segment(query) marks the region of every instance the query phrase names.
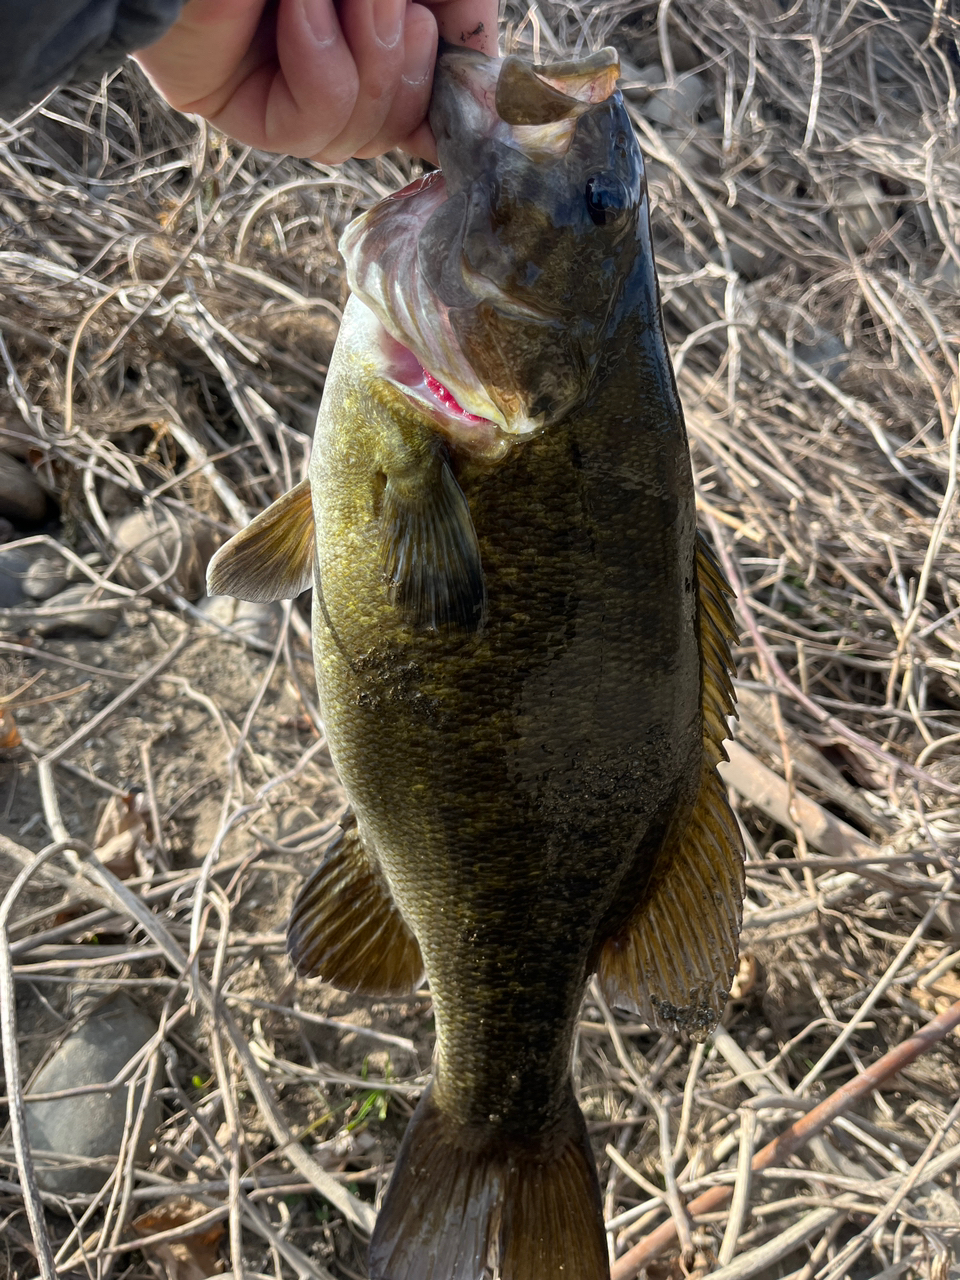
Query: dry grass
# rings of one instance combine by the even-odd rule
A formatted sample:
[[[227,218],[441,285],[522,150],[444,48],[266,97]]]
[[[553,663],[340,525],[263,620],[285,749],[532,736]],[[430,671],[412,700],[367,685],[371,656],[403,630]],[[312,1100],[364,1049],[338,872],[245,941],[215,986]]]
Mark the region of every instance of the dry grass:
[[[960,997],[960,714],[960,527],[957,520],[960,190],[957,13],[950,3],[736,0],[628,2],[514,13],[507,36],[544,54],[611,39],[624,52],[627,96],[648,158],[664,306],[693,443],[702,518],[740,592],[742,726],[728,775],[749,841],[748,894],[741,988],[707,1047],[687,1046],[608,1012],[595,992],[583,1008],[579,1092],[597,1143],[613,1257],[673,1216],[680,1237],[646,1273],[836,1279],[957,1274],[960,1058],[954,1033],[877,1089],[790,1158],[749,1178],[750,1157],[768,1140]],[[6,1096],[22,1098],[31,1069],[76,1016],[75,997],[127,990],[158,1019],[159,1035],[128,1073],[161,1091],[166,1117],[149,1160],[135,1160],[131,1141],[100,1196],[33,1197],[20,1185],[10,1133],[0,1138],[0,1276],[51,1274],[38,1237],[63,1275],[190,1278],[211,1270],[218,1245],[236,1276],[362,1276],[364,1229],[429,1059],[428,998],[377,1004],[291,983],[281,940],[285,910],[341,803],[320,733],[300,607],[257,619],[258,631],[204,621],[177,547],[213,543],[299,478],[345,291],[334,243],[348,218],[407,178],[406,162],[349,163],[337,169],[255,154],[162,107],[131,69],[101,86],[63,92],[0,134],[0,350],[7,372],[0,446],[29,454],[61,505],[55,540],[73,554],[96,599],[113,586],[124,621],[108,641],[37,635],[35,609],[10,611],[0,647],[8,703],[27,744],[4,755],[5,884],[28,862],[26,877],[6,895],[3,938],[20,1021],[5,1000]],[[171,527],[172,567],[135,575],[115,547],[116,521],[144,505]],[[640,73],[655,61],[704,95],[697,115],[670,114]],[[97,829],[98,801],[142,787],[127,833]],[[151,1206],[186,1192],[194,1205],[140,1223],[158,1241],[142,1246],[129,1223]],[[684,1205],[705,1190],[733,1184],[733,1204],[689,1220]]]

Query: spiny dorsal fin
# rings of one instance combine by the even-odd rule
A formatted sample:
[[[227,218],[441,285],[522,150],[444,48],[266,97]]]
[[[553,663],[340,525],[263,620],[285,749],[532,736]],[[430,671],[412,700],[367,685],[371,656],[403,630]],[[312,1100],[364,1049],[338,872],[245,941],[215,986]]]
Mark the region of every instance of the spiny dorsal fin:
[[[312,585],[315,548],[315,533],[309,480],[305,479],[273,503],[219,549],[208,566],[207,587],[209,595],[226,595],[253,602],[264,603],[293,598]]]
[[[612,1004],[632,1009],[661,1028],[686,1031],[695,1039],[704,1039],[721,1015],[736,967],[744,885],[742,838],[716,766],[727,757],[722,742],[728,735],[726,718],[734,709],[732,645],[737,637],[729,601],[730,589],[703,538],[697,547],[703,677],[703,761],[700,785],[693,812],[685,828],[672,838],[661,854],[649,890],[626,924],[604,947],[597,970],[605,997]]]
[[[305,883],[296,898],[288,926],[287,949],[300,977],[318,977],[341,989],[367,995],[406,995],[417,989],[425,971],[417,940],[402,917],[379,870],[363,846],[353,814],[346,815],[340,833],[329,848],[320,867]]]
[[[443,632],[473,632],[481,626],[486,602],[485,583],[478,541],[468,503],[444,455],[437,450],[412,481],[406,476],[386,476],[381,513],[382,526],[381,563],[394,602],[415,629]]]

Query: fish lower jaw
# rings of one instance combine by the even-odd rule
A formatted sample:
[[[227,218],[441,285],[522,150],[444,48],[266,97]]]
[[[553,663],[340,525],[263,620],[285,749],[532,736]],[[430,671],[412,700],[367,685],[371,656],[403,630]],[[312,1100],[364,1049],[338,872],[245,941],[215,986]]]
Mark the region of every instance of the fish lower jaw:
[[[505,455],[512,446],[539,433],[542,423],[519,413],[507,419],[497,420],[476,414],[462,407],[452,392],[428,370],[421,367],[421,377],[416,383],[397,384],[400,390],[430,412],[452,444],[474,456],[493,461]]]
[[[422,364],[419,357],[381,327],[381,349],[384,361],[383,374],[390,383],[419,409],[428,413],[452,444],[469,455],[494,462],[507,453],[512,444],[537,432],[540,424],[520,413],[507,418],[481,389],[455,383],[453,388]],[[461,403],[461,398],[468,402],[468,408]]]
[[[434,421],[442,433],[456,449],[472,456],[493,461],[504,455],[509,447],[509,441],[498,423],[490,419],[465,410],[445,386],[418,363],[419,375],[408,380],[390,379],[395,387],[421,411],[425,411]]]

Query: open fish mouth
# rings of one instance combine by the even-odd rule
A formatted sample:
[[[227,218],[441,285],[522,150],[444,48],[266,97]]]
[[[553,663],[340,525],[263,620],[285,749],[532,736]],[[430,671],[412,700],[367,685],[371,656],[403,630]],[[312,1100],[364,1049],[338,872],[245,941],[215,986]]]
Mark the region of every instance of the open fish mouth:
[[[398,340],[383,326],[378,317],[371,315],[370,322],[375,329],[369,347],[378,363],[377,372],[387,383],[403,394],[431,418],[448,441],[472,455],[492,461],[501,456],[510,445],[503,422],[491,416],[500,413],[481,385],[475,381],[470,384],[469,404],[479,406],[480,412],[464,406],[456,392],[427,367],[409,346]]]
[[[434,171],[390,196],[349,225],[339,245],[346,262],[351,291],[370,307],[381,329],[373,349],[381,355],[381,376],[420,404],[456,442],[486,454],[502,452],[501,433],[524,433],[524,423],[512,426],[465,359],[450,322],[449,310],[435,296],[418,268],[417,250],[420,234],[434,211],[446,201],[446,184],[441,171]]]
[[[511,439],[528,438],[565,410],[581,391],[589,364],[575,350],[567,361],[556,356],[579,319],[549,288],[539,289],[543,265],[538,259],[539,221],[546,230],[569,217],[571,175],[561,167],[570,153],[581,121],[615,96],[619,64],[615,50],[604,49],[584,59],[548,67],[532,66],[516,57],[498,59],[447,46],[439,56],[431,116],[443,166],[382,201],[347,227],[340,244],[351,290],[373,311],[389,338],[410,354],[408,358],[385,342],[384,376],[425,405],[457,439],[485,454],[502,452]],[[555,368],[544,376],[550,387],[514,360],[513,347],[525,352],[543,347]],[[503,227],[525,228],[525,241],[514,252]],[[518,202],[510,167],[522,166],[526,186]]]
[[[425,403],[462,442],[489,454],[503,452],[490,433],[461,433],[455,429],[461,424],[494,424],[498,435],[529,436],[542,425],[534,418],[496,403],[467,360],[451,323],[450,308],[438,297],[418,265],[419,238],[432,215],[446,201],[446,181],[439,169],[403,188],[351,223],[341,239],[340,249],[346,261],[350,288],[374,312],[392,342],[380,341],[385,358],[383,376]],[[466,306],[486,302],[505,314],[543,320],[543,313],[510,296],[494,282],[467,267],[460,268]]]

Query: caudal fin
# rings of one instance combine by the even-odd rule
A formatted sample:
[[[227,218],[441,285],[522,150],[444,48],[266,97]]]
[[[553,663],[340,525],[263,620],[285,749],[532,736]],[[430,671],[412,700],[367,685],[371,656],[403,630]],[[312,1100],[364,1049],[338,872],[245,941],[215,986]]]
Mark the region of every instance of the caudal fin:
[[[446,1118],[427,1090],[408,1126],[370,1245],[370,1280],[610,1280],[597,1176],[583,1118],[572,1095],[560,1132],[531,1147],[514,1140],[485,1141],[468,1133]]]

